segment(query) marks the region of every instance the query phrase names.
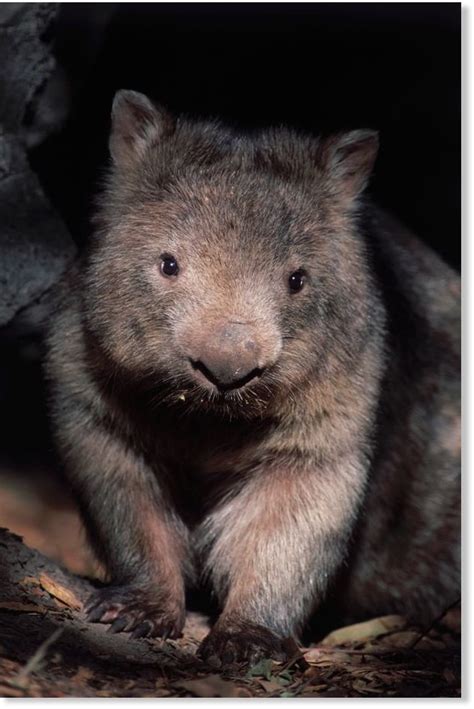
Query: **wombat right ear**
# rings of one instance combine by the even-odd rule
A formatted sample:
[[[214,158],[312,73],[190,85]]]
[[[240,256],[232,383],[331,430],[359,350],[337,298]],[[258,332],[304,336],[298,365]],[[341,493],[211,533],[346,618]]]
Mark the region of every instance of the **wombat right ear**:
[[[378,132],[371,130],[354,130],[349,132],[332,136],[322,142],[320,149],[320,156],[321,162],[335,190],[344,200],[354,200],[364,189],[370,176],[377,155],[379,143]]]
[[[128,90],[121,90],[116,93],[113,101],[111,117],[112,121],[111,132],[109,140],[109,148],[114,163],[119,167],[130,167],[141,157],[149,146],[174,131],[175,121],[164,109],[156,107],[144,94]]]

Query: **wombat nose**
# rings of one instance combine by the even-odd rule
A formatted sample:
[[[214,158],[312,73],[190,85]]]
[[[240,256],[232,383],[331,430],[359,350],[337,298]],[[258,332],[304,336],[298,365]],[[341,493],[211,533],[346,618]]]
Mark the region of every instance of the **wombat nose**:
[[[199,348],[198,356],[190,359],[194,369],[199,371],[211,382],[220,389],[233,389],[241,387],[262,373],[264,366],[260,361],[261,349],[251,328],[246,323],[231,322],[220,328]]]

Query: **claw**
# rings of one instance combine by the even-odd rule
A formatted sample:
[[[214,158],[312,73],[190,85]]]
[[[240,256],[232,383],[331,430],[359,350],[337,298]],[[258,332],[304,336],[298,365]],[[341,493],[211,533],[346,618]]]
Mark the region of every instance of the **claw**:
[[[262,626],[254,625],[247,622],[237,622],[233,619],[233,623],[216,625],[198,650],[198,656],[209,664],[212,657],[217,655],[224,665],[246,663],[255,664],[263,657],[288,659],[288,655],[282,646],[282,640],[270,630]]]
[[[100,621],[102,617],[104,612],[103,607],[99,604],[91,608],[93,609],[89,611],[87,616],[89,621],[92,622],[98,622]]]
[[[103,623],[109,623],[115,621],[118,617],[121,610],[121,608],[117,606],[118,607],[112,607],[106,610],[103,614],[101,619]]]
[[[98,598],[94,596],[91,596],[84,604],[84,611],[86,615],[88,615],[101,603],[100,599],[96,599]]]
[[[131,632],[131,637],[158,636],[163,634],[165,638],[179,635],[180,625],[185,619],[178,615],[174,618],[175,610],[160,606],[159,602],[153,600],[151,594],[132,587],[115,587],[111,586],[100,590],[85,603],[86,616],[90,622],[100,622],[110,624],[109,633]]]
[[[132,632],[131,635],[132,638],[136,638],[145,637],[149,635],[151,630],[151,623],[146,620],[137,625]]]
[[[113,623],[110,626],[107,632],[112,633],[116,633],[120,632],[124,630],[128,624],[128,619],[124,616],[116,618]]]
[[[182,633],[178,627],[173,622],[169,622],[165,624],[161,636],[163,640],[171,639],[175,639],[181,637]]]

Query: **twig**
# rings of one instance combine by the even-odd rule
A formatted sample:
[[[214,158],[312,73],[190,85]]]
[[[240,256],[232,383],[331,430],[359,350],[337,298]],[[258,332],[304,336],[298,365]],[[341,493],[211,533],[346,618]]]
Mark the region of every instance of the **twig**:
[[[408,645],[407,646],[395,647],[383,647],[371,650],[367,649],[362,649],[358,650],[354,649],[339,647],[330,648],[328,647],[324,649],[324,654],[334,653],[335,654],[340,653],[349,655],[370,656],[402,655],[408,651],[412,650],[414,646]],[[309,663],[311,667],[318,667],[318,661]],[[436,652],[442,653],[451,651],[447,649],[440,649]]]
[[[412,649],[424,638],[430,633],[433,629],[444,617],[448,612],[448,611],[457,606],[460,602],[462,598],[458,598],[455,602],[446,607],[440,615],[436,617],[428,627],[428,628],[421,632],[419,636],[416,638],[412,644],[408,646],[408,649]]]
[[[279,670],[279,674],[282,672],[287,670],[295,664],[299,669],[304,670],[308,669],[310,665],[306,660],[302,652],[293,638],[286,638],[283,642],[285,650],[291,655],[290,659],[285,663],[282,666]]]
[[[49,648],[60,636],[63,632],[63,628],[57,628],[37,649],[33,655],[23,668],[22,668],[14,679],[10,680],[10,684],[21,688],[29,674],[30,674],[36,670],[46,655]]]

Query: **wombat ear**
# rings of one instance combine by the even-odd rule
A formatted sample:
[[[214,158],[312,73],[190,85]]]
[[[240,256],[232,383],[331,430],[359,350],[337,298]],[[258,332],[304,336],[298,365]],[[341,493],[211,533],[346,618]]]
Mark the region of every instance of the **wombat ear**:
[[[145,151],[147,147],[174,131],[175,121],[164,109],[156,107],[144,94],[128,90],[120,90],[115,95],[113,102],[111,116],[112,125],[109,141],[109,147],[112,158],[116,165],[130,167]]]
[[[327,171],[332,183],[339,194],[348,199],[355,199],[363,190],[366,186],[376,159],[379,143],[378,132],[370,130],[355,130],[347,133],[339,134],[326,139],[321,146],[321,157],[323,169]]]

